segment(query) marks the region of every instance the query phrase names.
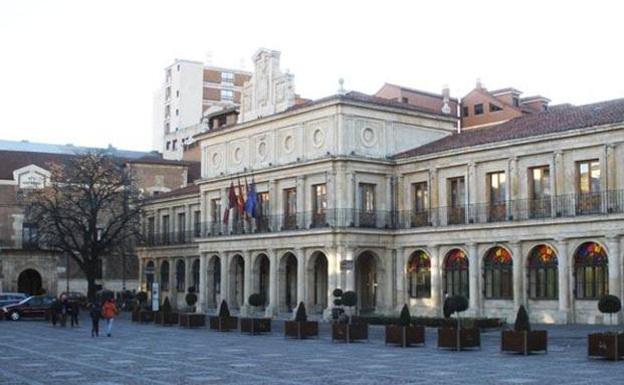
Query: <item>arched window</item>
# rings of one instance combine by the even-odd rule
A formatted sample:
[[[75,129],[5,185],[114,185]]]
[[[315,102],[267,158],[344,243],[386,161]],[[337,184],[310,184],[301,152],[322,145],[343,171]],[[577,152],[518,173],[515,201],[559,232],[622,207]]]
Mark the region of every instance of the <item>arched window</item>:
[[[444,265],[445,293],[450,296],[455,295],[461,295],[468,298],[469,294],[468,263],[468,259],[463,251],[459,249],[453,249],[447,253]]]
[[[167,261],[163,261],[165,262],[162,262],[160,275],[161,291],[167,291],[169,288],[169,262]]]
[[[485,298],[490,299],[513,299],[512,260],[511,254],[505,249],[501,247],[494,247],[488,251],[484,259],[485,287]]]
[[[154,273],[155,269],[153,261],[148,261],[146,265],[144,273],[145,273],[146,288],[147,292],[152,290],[152,285],[154,281]]]
[[[558,260],[555,252],[549,245],[538,245],[532,249],[529,255],[528,262],[529,297],[532,299],[543,300],[553,300],[558,298]]]
[[[193,280],[192,285],[194,292],[198,293],[200,278],[200,261],[201,260],[197,259],[193,261],[192,270],[192,278]]]
[[[594,242],[586,242],[579,247],[575,254],[576,299],[598,299],[608,292],[608,259],[606,251],[602,246]]]
[[[408,283],[409,296],[412,298],[431,298],[431,273],[430,269],[431,265],[431,261],[428,255],[424,251],[420,250],[412,254],[407,265]]]
[[[183,292],[186,290],[185,283],[185,262],[182,260],[178,260],[176,266],[176,290],[179,292]]]

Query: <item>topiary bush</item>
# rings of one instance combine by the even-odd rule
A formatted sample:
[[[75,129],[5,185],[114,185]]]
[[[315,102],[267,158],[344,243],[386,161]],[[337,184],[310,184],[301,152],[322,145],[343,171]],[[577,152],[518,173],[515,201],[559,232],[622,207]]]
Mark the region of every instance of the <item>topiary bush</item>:
[[[342,306],[342,302],[341,298],[336,298],[333,300],[333,304],[336,306]]]
[[[398,325],[406,327],[410,326],[412,322],[410,312],[407,304],[404,304],[399,316]]]
[[[185,300],[187,304],[189,307],[193,307],[197,302],[197,296],[194,292],[190,291],[186,294],[185,299]]]
[[[514,330],[518,332],[523,331],[527,331],[527,332],[531,330],[528,313],[523,305],[521,305],[518,310],[515,323],[514,326]]]
[[[460,295],[451,296],[446,298],[444,302],[443,309],[445,319],[446,318],[450,318],[453,313],[459,313],[467,310],[469,305],[468,300],[466,297]]]
[[[601,313],[605,313],[609,314],[618,313],[621,309],[621,301],[617,296],[613,295],[605,295],[601,297],[598,303],[598,308]]]
[[[297,308],[295,318],[294,320],[297,322],[306,322],[307,320],[307,315],[304,303],[300,302]]]
[[[230,312],[226,301],[224,300],[223,300],[220,305],[218,316],[221,318],[229,318],[230,316]]]
[[[335,288],[337,289],[334,289],[332,294],[333,294],[334,297],[341,297],[343,295],[343,291],[339,288]]]
[[[347,291],[342,294],[341,301],[343,306],[351,307],[356,306],[357,302],[357,294],[353,291]]]
[[[264,303],[264,297],[263,295],[258,293],[254,293],[249,296],[248,301],[251,306],[258,307],[262,306]]]
[[[163,304],[161,307],[161,311],[164,313],[170,313],[172,312],[172,308],[168,297],[165,297]]]

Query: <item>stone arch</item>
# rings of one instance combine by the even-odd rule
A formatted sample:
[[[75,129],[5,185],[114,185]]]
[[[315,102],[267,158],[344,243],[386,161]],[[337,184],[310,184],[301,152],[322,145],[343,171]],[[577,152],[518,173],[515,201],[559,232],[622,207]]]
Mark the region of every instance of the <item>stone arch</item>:
[[[221,258],[217,255],[211,255],[208,259],[206,275],[206,283],[207,297],[206,301],[208,307],[212,308],[216,308],[220,302],[221,290]]]
[[[410,254],[404,267],[406,276],[407,292],[410,298],[430,298],[432,294],[431,279],[431,275],[432,259],[430,254],[425,250],[421,248],[417,248]]]
[[[484,299],[497,299],[512,300],[514,295],[513,290],[513,260],[514,256],[508,248],[500,244],[496,244],[486,250],[482,257],[482,269],[484,289]]]
[[[270,286],[270,259],[266,253],[260,253],[255,256],[252,271],[252,288],[251,293],[257,293],[262,295],[264,300],[264,308],[268,305],[270,298],[270,294],[269,290]]]
[[[37,295],[42,294],[43,286],[43,282],[41,274],[37,270],[32,268],[29,268],[22,271],[18,276],[17,284],[18,292],[24,293],[28,295]]]
[[[596,300],[609,292],[608,261],[608,250],[602,243],[592,240],[580,243],[574,250],[573,257],[573,270],[575,299],[592,299]]]
[[[233,255],[229,264],[229,278],[230,286],[229,299],[231,303],[231,307],[235,309],[239,309],[245,304],[244,291],[244,280],[245,262],[243,256],[239,254]]]
[[[292,312],[296,307],[298,303],[297,292],[298,280],[297,271],[299,262],[296,255],[290,251],[286,251],[280,258],[278,266],[278,311],[283,312]]]
[[[468,255],[464,249],[460,247],[453,247],[445,252],[442,264],[443,288],[444,295],[461,295],[467,298],[469,297],[469,260]]]
[[[530,249],[526,257],[525,265],[528,298],[534,300],[556,300],[558,297],[558,254],[556,250],[552,245],[543,242],[533,245]]]
[[[383,295],[382,286],[384,270],[383,267],[383,262],[379,255],[371,250],[364,250],[358,254],[354,264],[355,280],[355,289],[358,298],[358,302],[357,306],[360,312],[373,312],[381,306],[383,302]]]
[[[321,313],[328,307],[329,289],[329,278],[328,271],[329,261],[325,252],[321,250],[316,250],[311,253],[308,261],[306,270],[308,301],[307,307],[311,313]]]

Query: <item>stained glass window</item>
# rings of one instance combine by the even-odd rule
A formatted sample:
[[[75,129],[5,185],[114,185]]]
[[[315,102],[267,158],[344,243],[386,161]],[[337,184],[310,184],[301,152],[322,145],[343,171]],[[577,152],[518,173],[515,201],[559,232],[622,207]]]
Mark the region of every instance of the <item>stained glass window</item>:
[[[412,254],[409,260],[407,268],[409,291],[410,298],[431,298],[431,273],[430,269],[431,265],[431,261],[428,255],[424,251],[420,250]]]
[[[529,296],[531,299],[552,300],[558,298],[558,260],[555,252],[549,245],[538,245],[532,249],[529,255],[528,261],[529,275],[528,273],[529,283]]]
[[[602,246],[594,242],[585,242],[577,250],[575,254],[575,293],[577,299],[598,299],[602,296],[608,293],[608,259],[606,251]]]
[[[490,299],[513,299],[512,260],[511,254],[505,249],[501,247],[494,247],[488,251],[484,259],[484,268],[485,298]]]
[[[453,249],[448,252],[445,258],[444,269],[444,283],[445,293],[450,296],[455,295],[461,295],[467,297],[469,296],[468,260],[468,259],[464,252],[460,249]]]

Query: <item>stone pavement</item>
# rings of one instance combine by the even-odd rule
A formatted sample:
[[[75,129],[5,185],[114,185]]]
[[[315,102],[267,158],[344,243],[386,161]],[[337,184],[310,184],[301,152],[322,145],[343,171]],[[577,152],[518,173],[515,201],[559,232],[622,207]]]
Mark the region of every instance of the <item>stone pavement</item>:
[[[90,328],[85,317],[80,328],[55,328],[42,321],[0,321],[0,384],[92,384],[103,385],[128,384],[515,384],[624,384],[624,362],[608,362],[588,359],[586,355],[586,334],[599,327],[585,326],[548,326],[550,352],[546,355],[519,356],[500,353],[500,332],[493,331],[482,334],[482,350],[456,353],[437,349],[435,329],[427,329],[427,346],[404,349],[383,345],[383,328],[372,326],[370,342],[351,344],[331,343],[327,324],[322,324],[320,340],[297,341],[284,339],[281,322],[275,322],[273,335],[257,336],[242,335],[237,332],[219,333],[204,329],[187,330],[176,327],[131,324],[126,315],[116,321],[112,338],[90,338]]]

